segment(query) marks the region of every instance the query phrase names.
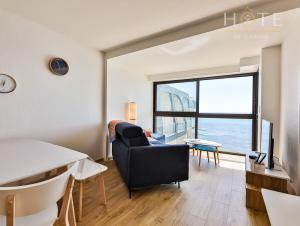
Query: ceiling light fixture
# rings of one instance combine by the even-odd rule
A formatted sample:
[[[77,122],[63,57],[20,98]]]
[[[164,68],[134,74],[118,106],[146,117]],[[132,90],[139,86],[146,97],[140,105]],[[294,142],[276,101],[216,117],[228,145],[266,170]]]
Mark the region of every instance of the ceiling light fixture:
[[[169,43],[159,46],[160,49],[166,53],[170,55],[176,56],[188,53],[193,51],[200,47],[201,47],[208,43],[208,42],[210,38],[208,37],[202,37],[200,38],[196,37],[198,38],[193,38],[185,39]]]

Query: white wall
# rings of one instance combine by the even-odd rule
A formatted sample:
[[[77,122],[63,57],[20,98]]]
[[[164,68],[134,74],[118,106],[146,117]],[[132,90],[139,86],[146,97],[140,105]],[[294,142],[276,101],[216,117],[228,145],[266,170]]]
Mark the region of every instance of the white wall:
[[[145,75],[136,74],[133,72],[129,72],[124,69],[119,67],[117,63],[113,62],[113,59],[108,60],[107,73],[107,121],[116,120],[127,120],[127,107],[129,102],[137,102],[137,124],[143,128],[152,130],[152,115],[153,105],[152,101],[153,89],[153,83],[149,81]],[[111,154],[109,150],[109,156]]]
[[[137,102],[137,125],[138,125],[145,129],[152,129],[153,91],[153,83],[149,81],[145,75],[136,74],[133,72],[129,72],[122,68],[118,66],[118,63],[114,62],[114,59],[109,59],[107,66],[107,122],[114,120],[123,120],[128,121],[128,102]],[[111,157],[111,145],[108,145],[108,157]]]
[[[17,89],[11,94],[0,94],[0,138],[19,137],[29,137],[47,141],[87,153],[94,158],[102,157],[101,148],[102,142],[101,138],[102,114],[102,90],[103,73],[102,56],[98,51],[86,48],[63,36],[34,23],[0,10],[0,25],[1,29],[0,42],[0,73],[5,73],[13,76],[17,83]],[[65,76],[55,76],[48,70],[48,61],[50,57],[63,57],[68,63],[71,71]]]
[[[299,123],[300,99],[299,95],[300,89],[300,41],[300,33],[298,28],[300,25],[300,16],[298,12],[297,18],[293,18],[295,23],[291,23],[291,33],[287,36],[282,45],[282,75],[281,82],[282,80],[281,91],[281,119],[280,142],[280,149],[284,166],[286,167],[292,180],[294,188],[299,196],[300,194],[300,146],[299,131],[300,127]]]
[[[278,46],[273,46],[262,49],[261,54],[260,79],[260,95],[261,101],[260,99],[261,118],[272,122],[274,127],[273,129],[274,145],[274,154],[279,157],[279,142],[280,120],[280,99],[281,67],[281,45],[276,45]]]
[[[129,72],[115,64],[109,60],[108,64],[107,91],[107,113],[108,121],[116,119],[127,120],[127,104],[130,102],[137,102],[137,124],[143,128],[152,129],[152,108],[153,83],[148,80],[146,76]]]

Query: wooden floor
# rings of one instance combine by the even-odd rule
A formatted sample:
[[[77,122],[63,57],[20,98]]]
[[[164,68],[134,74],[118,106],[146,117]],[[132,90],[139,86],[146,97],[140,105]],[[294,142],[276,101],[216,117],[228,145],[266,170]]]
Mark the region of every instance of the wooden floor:
[[[261,226],[268,225],[266,214],[245,209],[245,185],[244,158],[239,156],[225,155],[221,155],[220,167],[215,167],[213,161],[207,164],[207,159],[202,158],[201,168],[198,167],[197,157],[190,156],[190,177],[189,181],[182,182],[179,190],[175,184],[157,186],[151,189],[134,192],[132,199],[128,199],[128,192],[113,161],[105,163],[109,169],[104,176],[108,202],[107,206],[101,206],[97,183],[90,181],[85,184],[83,207],[83,220],[77,225],[81,226],[108,225],[125,225],[129,226],[140,225],[174,225],[221,226],[225,225],[236,226],[250,225],[255,226]],[[77,186],[75,185],[74,197],[75,201],[75,211],[77,207]]]

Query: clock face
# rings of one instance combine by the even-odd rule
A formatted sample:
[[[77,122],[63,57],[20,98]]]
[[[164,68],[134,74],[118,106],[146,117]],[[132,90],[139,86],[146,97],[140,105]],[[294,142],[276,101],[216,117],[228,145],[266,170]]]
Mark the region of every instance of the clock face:
[[[0,74],[0,93],[9,93],[15,90],[16,86],[16,81],[11,76],[4,74]]]
[[[49,65],[50,69],[54,74],[59,75],[64,75],[68,73],[69,69],[69,67],[67,63],[64,59],[60,58],[54,58],[50,60]]]

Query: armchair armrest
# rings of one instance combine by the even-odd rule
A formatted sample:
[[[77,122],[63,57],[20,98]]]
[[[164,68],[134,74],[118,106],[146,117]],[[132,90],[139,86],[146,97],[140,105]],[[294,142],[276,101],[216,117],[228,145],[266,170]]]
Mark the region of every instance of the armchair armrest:
[[[189,145],[159,145],[157,146],[146,146],[134,147],[130,148],[130,154],[129,169],[130,179],[129,184],[131,188],[145,186],[168,183],[179,181],[188,180],[189,162]]]

